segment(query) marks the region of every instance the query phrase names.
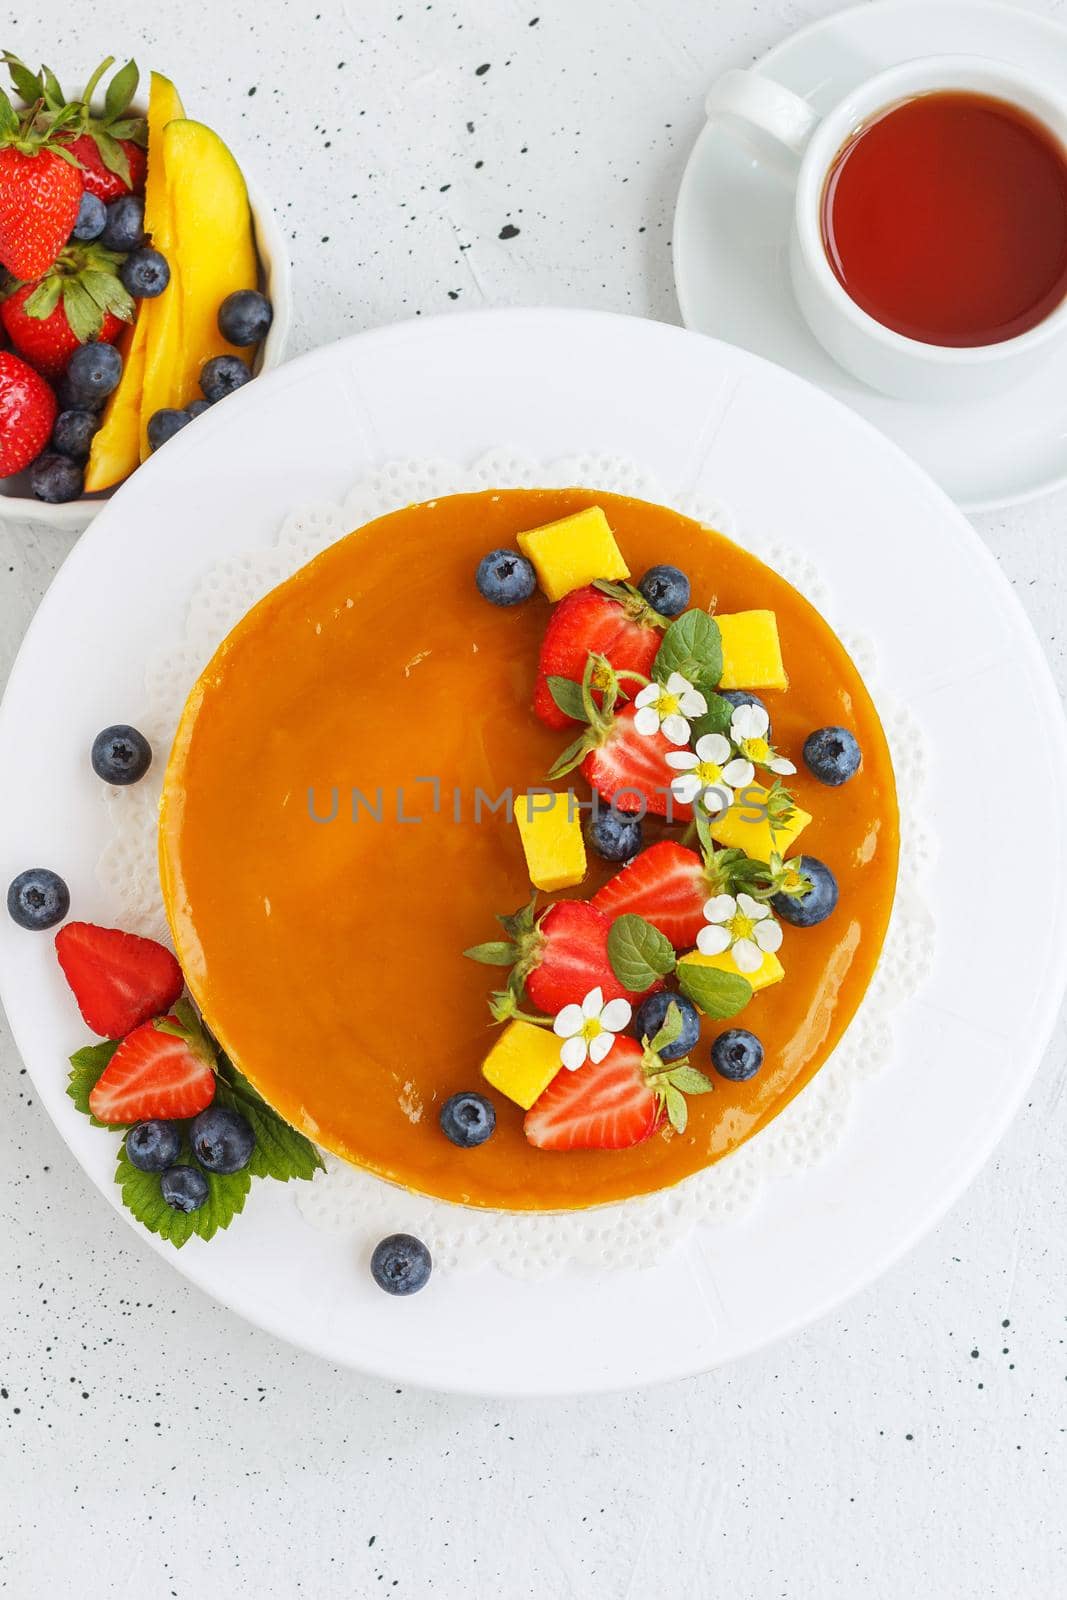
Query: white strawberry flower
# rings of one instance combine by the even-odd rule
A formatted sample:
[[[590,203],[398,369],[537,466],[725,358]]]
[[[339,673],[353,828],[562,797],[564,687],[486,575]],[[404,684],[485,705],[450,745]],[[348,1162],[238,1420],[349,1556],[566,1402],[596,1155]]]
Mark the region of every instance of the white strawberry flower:
[[[727,810],[733,803],[735,790],[746,787],[753,782],[755,770],[751,760],[734,757],[730,741],[721,734],[704,734],[697,742],[694,750],[672,751],[666,754],[665,761],[680,774],[671,780],[670,789],[674,799],[683,804],[691,804],[699,796],[710,815],[717,815]]]
[[[783,936],[781,926],[772,915],[769,907],[744,893],[739,893],[736,898],[728,894],[715,895],[703,907],[706,924],[697,935],[697,947],[705,955],[716,955],[731,951],[738,971],[751,974],[760,968],[765,954],[775,952],[781,947]]]
[[[731,719],[730,738],[742,756],[756,765],[781,775],[790,775],[796,772],[796,765],[789,760],[778,755],[767,741],[769,726],[769,715],[763,707],[750,703],[746,703],[736,708]]]
[[[589,1059],[595,1064],[605,1060],[615,1041],[615,1036],[629,1024],[632,1014],[630,1003],[621,997],[605,1003],[602,989],[598,986],[588,993],[580,1005],[573,1003],[563,1007],[553,1021],[553,1032],[564,1041],[559,1052],[562,1065],[572,1072],[578,1070]]]
[[[689,739],[691,730],[688,719],[705,715],[708,705],[703,694],[678,671],[669,674],[666,686],[655,681],[642,688],[634,700],[636,711],[634,721],[635,731],[644,736],[651,736],[661,730],[671,744],[684,745]]]

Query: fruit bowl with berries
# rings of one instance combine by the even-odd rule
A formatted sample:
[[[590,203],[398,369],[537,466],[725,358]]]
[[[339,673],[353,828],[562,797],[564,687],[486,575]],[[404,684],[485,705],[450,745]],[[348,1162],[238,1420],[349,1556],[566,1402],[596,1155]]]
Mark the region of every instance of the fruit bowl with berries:
[[[108,57],[77,94],[66,93],[49,67],[33,70],[5,51],[12,92],[0,91],[0,516],[79,529],[87,525],[107,496],[174,434],[283,357],[290,315],[288,258],[278,224],[216,132],[187,116],[177,89],[167,77],[152,71],[146,104],[137,99],[141,76],[133,60],[116,70]]]

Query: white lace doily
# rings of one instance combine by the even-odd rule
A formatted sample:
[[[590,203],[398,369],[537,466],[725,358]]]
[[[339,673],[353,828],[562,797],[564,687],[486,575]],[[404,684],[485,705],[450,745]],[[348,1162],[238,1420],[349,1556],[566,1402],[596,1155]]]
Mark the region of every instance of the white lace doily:
[[[426,1241],[438,1265],[455,1268],[493,1263],[518,1276],[536,1276],[575,1261],[607,1269],[648,1265],[695,1226],[722,1225],[751,1207],[766,1182],[799,1173],[821,1162],[840,1140],[857,1085],[885,1068],[891,1056],[893,1011],[917,989],[932,960],[934,922],[921,894],[932,854],[930,833],[922,817],[924,766],[922,739],[911,718],[880,687],[871,643],[837,628],[879,708],[890,744],[899,789],[909,800],[902,813],[901,861],[896,900],[882,958],[867,993],[840,1043],[811,1081],[767,1127],[718,1163],[662,1192],[584,1211],[557,1214],[483,1211],[411,1193],[327,1154],[326,1169],[312,1183],[293,1186],[295,1202],[310,1223],[370,1240],[395,1231],[411,1231]],[[186,618],[147,669],[145,711],[138,722],[157,752],[169,751],[188,692],[224,636],[260,598],[341,536],[381,515],[416,502],[487,488],[586,486],[665,504],[728,535],[787,578],[835,625],[832,598],[814,567],[798,551],[785,545],[754,546],[724,506],[668,493],[640,466],[606,455],[590,455],[543,464],[498,450],[467,469],[444,461],[396,461],[364,474],[342,503],[298,507],[285,518],[275,546],[220,560],[196,582]],[[116,906],[120,925],[170,942],[158,880],[156,833],[164,761],[157,760],[142,784],[106,792],[112,837],[99,862],[100,875]]]

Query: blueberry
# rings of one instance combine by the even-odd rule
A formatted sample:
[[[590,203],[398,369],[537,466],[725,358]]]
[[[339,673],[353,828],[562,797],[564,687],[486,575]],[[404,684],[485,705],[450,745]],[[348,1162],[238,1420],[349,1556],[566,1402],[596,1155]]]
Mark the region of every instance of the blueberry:
[[[99,341],[79,346],[72,354],[67,369],[69,389],[79,405],[95,405],[108,397],[117,386],[122,374],[122,359],[117,349],[109,343]]]
[[[102,232],[107,220],[107,212],[104,202],[97,196],[86,191],[82,195],[78,215],[71,236],[80,242],[88,242],[98,238]]]
[[[84,476],[82,466],[67,456],[52,452],[46,452],[35,460],[30,469],[30,485],[35,496],[41,501],[52,504],[66,503],[78,499],[82,492]]]
[[[98,395],[86,396],[75,390],[67,374],[63,374],[54,386],[60,414],[69,410],[85,409],[95,413],[99,412],[106,403],[107,395]]]
[[[460,1092],[450,1097],[441,1108],[439,1120],[442,1131],[451,1142],[461,1148],[471,1148],[481,1145],[493,1134],[496,1124],[496,1112],[490,1101],[481,1094],[473,1092]]]
[[[611,861],[628,861],[641,850],[643,834],[642,823],[640,816],[621,813],[614,806],[602,807],[595,805],[588,829],[588,837],[593,847],[602,858]]]
[[[152,1120],[139,1123],[128,1131],[125,1143],[126,1154],[131,1164],[139,1170],[148,1173],[162,1172],[174,1165],[181,1150],[182,1139],[180,1127],[176,1123],[162,1120]]]
[[[101,731],[94,740],[91,751],[91,764],[96,775],[109,784],[117,786],[130,785],[140,780],[149,769],[152,759],[152,748],[145,736],[131,725],[112,725]]]
[[[158,297],[168,286],[171,275],[169,266],[163,255],[150,247],[144,246],[131,252],[118,270],[120,279],[131,296],[142,299]]]
[[[210,403],[205,399],[196,399],[185,408],[188,418],[192,420],[210,410]]]
[[[718,1036],[712,1044],[711,1053],[712,1064],[719,1075],[731,1081],[739,1082],[748,1080],[758,1072],[764,1061],[764,1049],[760,1040],[749,1031],[737,1028],[728,1030]]]
[[[244,1169],[251,1159],[256,1143],[254,1132],[248,1121],[239,1111],[215,1103],[195,1117],[190,1126],[190,1142],[196,1159],[206,1170],[220,1174],[232,1174]]]
[[[765,737],[769,743],[771,739],[771,731],[769,713],[765,703],[759,696],[750,691],[720,689],[715,691],[735,709],[747,705],[754,705],[768,714],[768,728]]]
[[[144,203],[142,198],[131,194],[119,196],[106,207],[106,222],[99,238],[104,248],[123,253],[136,250],[145,244],[146,237],[144,229]]]
[[[840,786],[854,776],[861,764],[861,749],[853,733],[842,727],[831,727],[820,728],[809,735],[803,746],[803,758],[811,773],[822,783],[832,786]]]
[[[255,290],[246,289],[232,292],[222,303],[218,312],[218,325],[220,333],[231,344],[240,347],[254,346],[265,337],[272,324],[273,314],[271,303],[266,296]]]
[[[634,1035],[638,1040],[653,1039],[664,1024],[669,1006],[675,1004],[681,1015],[681,1031],[676,1041],[659,1052],[666,1062],[677,1060],[688,1054],[697,1044],[700,1034],[700,1019],[695,1006],[685,996],[665,991],[659,991],[644,1000],[635,1013],[632,1025]]]
[[[529,600],[536,588],[536,576],[533,566],[523,555],[512,549],[498,548],[485,555],[477,565],[476,584],[481,595],[493,605],[506,608]]]
[[[394,1234],[384,1239],[376,1246],[371,1259],[371,1270],[377,1284],[389,1294],[401,1296],[412,1294],[422,1289],[428,1281],[432,1270],[432,1260],[429,1250],[419,1239],[407,1234]]]
[[[12,919],[22,928],[35,931],[48,929],[63,920],[69,910],[70,896],[66,883],[54,871],[39,867],[25,870],[12,880],[7,893],[7,908]]]
[[[637,587],[644,598],[655,610],[665,616],[674,617],[684,611],[690,602],[691,588],[689,578],[676,567],[664,564],[651,567],[641,579]]]
[[[161,1180],[161,1191],[164,1201],[175,1210],[188,1213],[198,1210],[206,1201],[210,1192],[208,1180],[200,1170],[191,1166],[180,1164],[171,1166],[163,1172]]]
[[[99,419],[96,413],[87,409],[80,408],[59,412],[53,431],[52,444],[54,451],[82,464],[88,457],[92,439],[99,426]]]
[[[188,410],[169,408],[161,408],[152,415],[147,424],[147,437],[151,450],[155,451],[168,441],[191,420]]]
[[[212,404],[226,397],[251,380],[252,375],[248,366],[238,357],[231,355],[222,355],[211,358],[203,367],[200,374],[200,386],[205,398]]]
[[[776,913],[785,921],[796,927],[811,927],[824,921],[836,907],[839,894],[837,881],[831,869],[815,857],[801,856],[789,859],[787,868],[794,868],[810,880],[812,887],[807,893],[799,896],[780,894],[773,896],[770,902]]]

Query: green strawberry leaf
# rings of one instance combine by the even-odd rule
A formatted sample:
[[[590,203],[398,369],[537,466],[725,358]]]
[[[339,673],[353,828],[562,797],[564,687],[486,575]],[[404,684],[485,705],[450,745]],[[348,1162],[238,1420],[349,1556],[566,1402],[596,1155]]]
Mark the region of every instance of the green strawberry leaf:
[[[717,624],[709,614],[699,609],[692,609],[675,620],[666,631],[653,665],[653,675],[658,682],[665,683],[672,672],[678,672],[697,688],[707,690],[718,684],[723,668],[721,635]]]
[[[663,1023],[659,1030],[647,1044],[647,1049],[652,1053],[659,1055],[675,1043],[682,1031],[683,1021],[680,1007],[672,1000],[668,1004]]]
[[[547,775],[550,781],[565,775],[579,766],[595,745],[591,742],[591,735],[587,731],[565,749],[553,764]]]
[[[0,139],[6,140],[17,135],[19,127],[19,121],[9,98],[5,92],[0,91]]]
[[[498,966],[510,966],[515,962],[517,954],[515,946],[511,941],[489,941],[464,950],[463,955],[467,958],[482,964]]]
[[[106,122],[110,126],[127,110],[135,94],[139,81],[139,70],[134,60],[130,60],[127,64],[114,74],[106,90],[104,113]]]
[[[71,331],[82,345],[93,340],[101,333],[103,325],[103,310],[85,284],[69,278],[61,283],[64,312]],[[59,285],[61,280],[53,280]]]
[[[128,186],[132,183],[128,159],[121,145],[105,129],[98,128],[91,130],[91,135],[106,168],[121,179]]]
[[[46,96],[42,79],[33,74],[24,63],[10,52],[3,52],[3,60],[7,64],[12,82],[20,97],[27,106],[33,105]]]
[[[674,1131],[680,1134],[685,1132],[688,1120],[688,1109],[685,1097],[669,1080],[663,1086],[661,1091],[669,1122]]]
[[[637,914],[626,914],[615,919],[609,932],[607,944],[608,957],[614,974],[624,987],[636,993],[642,993],[660,978],[675,970],[675,954],[670,942],[657,928]]]
[[[136,313],[133,300],[119,278],[112,272],[85,268],[81,273],[78,281],[97,306],[104,312],[110,311],[122,321],[132,322]]]
[[[295,1179],[310,1181],[316,1171],[323,1169],[324,1163],[314,1144],[275,1112],[226,1057],[220,1063],[216,1092],[216,1102],[241,1112],[251,1124],[257,1142],[249,1165],[245,1170],[249,1175],[285,1182]]]
[[[581,685],[572,680],[561,676],[551,675],[546,678],[547,686],[554,702],[564,714],[580,722],[588,721]]]
[[[50,68],[42,65],[41,72],[41,77],[44,88],[46,106],[50,112],[57,113],[64,109],[68,103],[67,98],[57,78]]]
[[[251,1169],[230,1175],[221,1175],[203,1171],[210,1191],[205,1202],[197,1211],[186,1213],[173,1209],[163,1199],[159,1174],[141,1172],[127,1158],[124,1139],[118,1158],[115,1179],[120,1187],[124,1205],[148,1230],[180,1248],[193,1236],[208,1241],[219,1231],[226,1229],[243,1208],[251,1186]],[[179,1154],[179,1163],[191,1164],[191,1157],[187,1143]]]
[[[704,1073],[686,1063],[678,1066],[668,1074],[667,1081],[684,1094],[704,1094],[714,1091],[714,1086]]]
[[[92,1114],[89,1103],[89,1096],[120,1044],[120,1040],[110,1040],[81,1048],[69,1058],[71,1068],[66,1092],[78,1110],[88,1117],[94,1125],[101,1128],[111,1126],[100,1121]]]
[[[716,733],[724,735],[728,734],[735,708],[724,697],[704,689],[707,706],[706,714],[696,719],[691,719],[691,741],[694,745],[699,738],[707,734]]]
[[[739,1013],[752,999],[753,992],[751,984],[743,976],[681,961],[676,970],[680,989],[703,1013],[714,1020],[725,1020]]]
[[[58,276],[52,276],[41,282],[26,299],[23,303],[22,309],[25,315],[34,320],[45,320],[54,312],[63,291],[64,280]]]
[[[147,142],[147,128],[146,119],[142,117],[122,118],[110,124],[108,130],[112,137],[118,140],[131,142],[143,147]]]

